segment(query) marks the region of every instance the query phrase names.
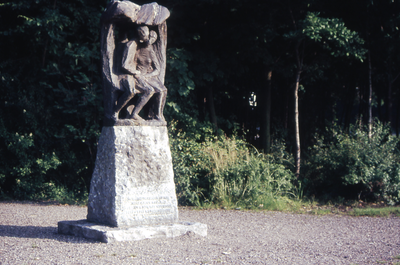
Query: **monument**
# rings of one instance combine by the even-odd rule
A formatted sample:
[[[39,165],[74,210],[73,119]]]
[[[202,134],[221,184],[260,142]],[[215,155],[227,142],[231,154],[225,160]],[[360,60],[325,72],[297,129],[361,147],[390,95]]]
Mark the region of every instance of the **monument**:
[[[69,221],[62,221],[57,224],[59,233],[85,237],[105,242],[139,240],[147,238],[180,236],[190,231],[203,236],[207,236],[207,225],[193,222],[179,222],[172,163],[166,124],[163,113],[167,92],[164,82],[166,63],[166,51],[167,31],[166,20],[170,14],[167,8],[154,3],[140,6],[126,0],[121,1],[110,1],[101,18],[101,45],[104,109],[105,114],[104,123],[99,141],[96,162],[91,182],[88,209],[87,220]]]

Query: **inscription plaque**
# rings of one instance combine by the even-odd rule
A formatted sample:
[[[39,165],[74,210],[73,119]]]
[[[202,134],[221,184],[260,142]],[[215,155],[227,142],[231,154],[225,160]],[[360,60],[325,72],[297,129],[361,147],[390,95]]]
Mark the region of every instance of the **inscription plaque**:
[[[143,199],[139,198],[139,200],[131,201],[129,206],[127,208],[131,209],[133,216],[143,214],[156,216],[164,214],[170,214],[172,213],[170,205],[171,205],[171,201],[170,198],[166,197],[159,197],[161,198],[149,199],[151,198]]]

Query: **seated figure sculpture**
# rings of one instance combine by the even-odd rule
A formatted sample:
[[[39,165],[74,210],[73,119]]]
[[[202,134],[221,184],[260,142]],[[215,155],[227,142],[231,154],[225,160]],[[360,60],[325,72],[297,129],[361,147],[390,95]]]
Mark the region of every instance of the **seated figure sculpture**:
[[[167,90],[164,85],[166,65],[167,26],[166,21],[170,14],[168,9],[155,3],[145,4],[141,6],[126,0],[120,1],[115,0],[110,1],[101,17],[101,52],[102,68],[104,115],[103,126],[165,126],[166,122],[163,116],[163,109],[165,105]]]
[[[124,45],[122,53],[121,71],[126,75],[121,81],[122,85],[124,89],[124,93],[119,97],[117,103],[114,108],[114,120],[118,120],[119,112],[125,107],[127,107],[127,118],[139,122],[145,122],[139,115],[140,112],[154,94],[155,100],[154,119],[164,122],[163,109],[166,101],[167,89],[158,77],[159,75],[160,67],[157,56],[153,50],[152,45],[157,40],[157,33],[149,30],[148,26],[138,26],[137,31],[138,38],[130,41],[124,40],[123,43]],[[131,99],[138,94],[142,94],[136,105],[128,106]]]

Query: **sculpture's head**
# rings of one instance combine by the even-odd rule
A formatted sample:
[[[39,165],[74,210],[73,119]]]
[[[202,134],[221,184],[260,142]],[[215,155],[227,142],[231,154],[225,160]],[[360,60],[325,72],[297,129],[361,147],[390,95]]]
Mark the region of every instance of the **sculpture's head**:
[[[138,29],[138,34],[140,42],[148,42],[149,40],[149,28],[146,26],[139,26]]]
[[[155,31],[151,30],[149,34],[150,38],[149,36],[149,44],[153,44],[157,39],[157,33]]]

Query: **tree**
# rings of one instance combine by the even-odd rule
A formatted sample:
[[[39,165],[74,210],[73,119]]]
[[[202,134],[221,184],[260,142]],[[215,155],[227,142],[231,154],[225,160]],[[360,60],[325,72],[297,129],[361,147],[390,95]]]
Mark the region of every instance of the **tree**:
[[[299,92],[301,76],[302,72],[315,65],[315,61],[307,64],[305,60],[307,56],[314,57],[318,55],[317,48],[322,48],[320,52],[324,50],[334,57],[343,56],[347,57],[351,56],[359,60],[363,60],[366,51],[360,46],[363,42],[356,32],[349,30],[341,20],[336,18],[325,18],[319,17],[319,13],[308,12],[305,18],[297,22],[293,16],[293,30],[284,36],[293,43],[293,48],[295,55],[296,68],[295,72],[294,91],[295,139],[295,151],[296,175],[300,176],[301,158],[300,133],[299,122]],[[309,49],[312,44],[314,49]],[[320,47],[315,48],[316,44]],[[311,55],[307,52],[311,51]]]
[[[99,60],[99,20],[102,8],[101,3],[92,2],[52,0],[36,1],[23,0],[1,4],[0,40],[2,53],[0,59],[1,91],[0,99],[2,106],[0,112],[0,188],[1,194],[21,199],[33,199],[55,196],[63,190],[83,195],[87,193],[92,169],[95,161],[96,147],[102,117]]]

